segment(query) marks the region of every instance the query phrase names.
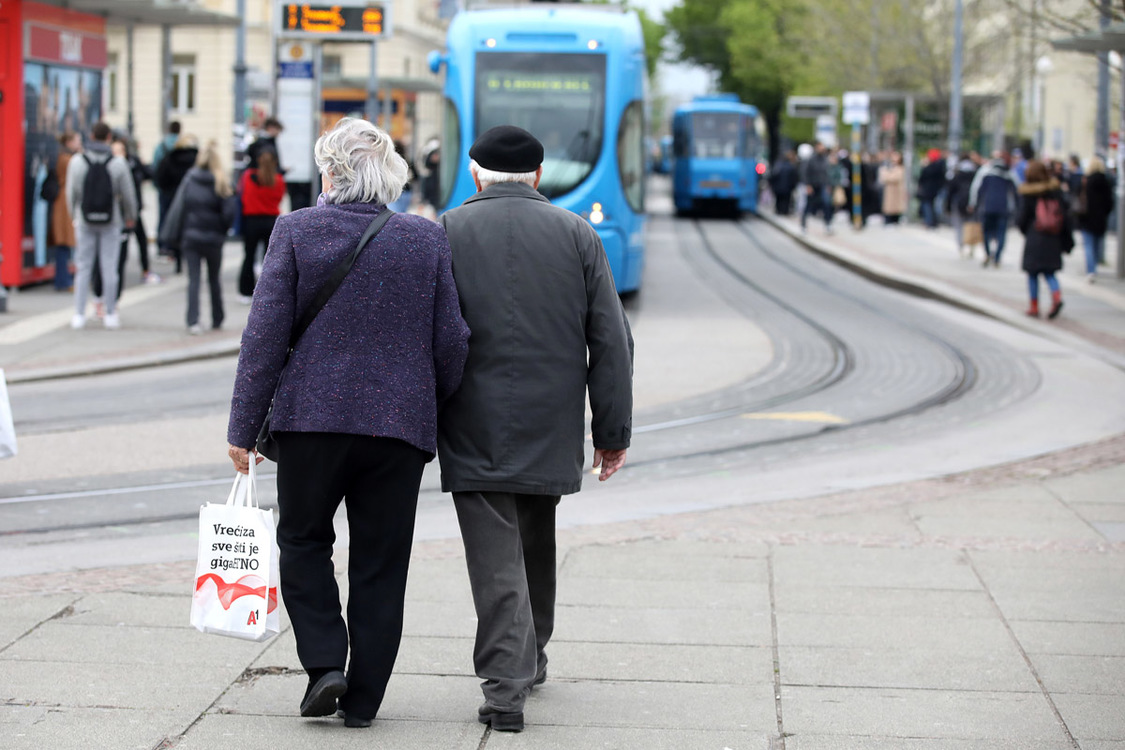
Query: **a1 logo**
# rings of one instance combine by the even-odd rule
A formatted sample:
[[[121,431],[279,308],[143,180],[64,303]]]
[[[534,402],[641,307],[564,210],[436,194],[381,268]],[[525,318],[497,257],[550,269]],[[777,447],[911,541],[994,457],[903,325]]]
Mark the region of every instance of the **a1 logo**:
[[[247,623],[247,625],[256,625],[258,620],[258,610],[250,611]]]

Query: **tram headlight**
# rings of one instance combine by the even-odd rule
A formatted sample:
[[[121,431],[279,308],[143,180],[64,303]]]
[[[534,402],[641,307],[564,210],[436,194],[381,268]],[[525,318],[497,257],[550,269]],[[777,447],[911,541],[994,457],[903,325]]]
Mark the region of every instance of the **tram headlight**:
[[[485,45],[490,48],[496,48],[497,43],[495,38],[490,38],[485,41]]]
[[[592,208],[589,214],[589,219],[590,223],[596,225],[601,223],[605,220],[605,216],[602,210],[602,203],[595,202],[592,206]]]
[[[587,46],[589,50],[596,50],[599,46],[599,41],[591,39],[587,42]]]

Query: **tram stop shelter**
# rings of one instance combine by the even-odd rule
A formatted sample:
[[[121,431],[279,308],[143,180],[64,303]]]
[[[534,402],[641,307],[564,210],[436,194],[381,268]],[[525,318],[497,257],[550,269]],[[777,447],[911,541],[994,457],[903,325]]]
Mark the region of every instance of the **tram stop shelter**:
[[[129,129],[133,121],[133,29],[138,26],[160,26],[163,30],[163,61],[167,92],[171,65],[170,35],[172,26],[204,26],[237,27],[241,22],[238,17],[210,11],[192,2],[169,3],[158,0],[5,0],[0,3],[0,144],[0,283],[0,313],[7,309],[6,288],[50,281],[55,275],[47,234],[51,206],[41,197],[41,187],[58,156],[58,135],[70,129],[87,136],[92,125],[103,117],[103,76],[108,62],[106,29],[110,26],[125,27],[127,46],[122,64]],[[168,104],[166,95],[161,105],[166,118]]]
[[[1051,41],[1052,47],[1057,50],[1093,54],[1115,51],[1125,59],[1125,24],[1120,22],[1107,25],[1101,29],[1066,38]],[[1125,279],[1125,223],[1122,219],[1125,213],[1125,150],[1120,142],[1116,150],[1116,188],[1118,227],[1117,233],[1118,249],[1115,272],[1116,279]],[[1119,132],[1125,135],[1125,75],[1122,75],[1122,96],[1119,106]]]

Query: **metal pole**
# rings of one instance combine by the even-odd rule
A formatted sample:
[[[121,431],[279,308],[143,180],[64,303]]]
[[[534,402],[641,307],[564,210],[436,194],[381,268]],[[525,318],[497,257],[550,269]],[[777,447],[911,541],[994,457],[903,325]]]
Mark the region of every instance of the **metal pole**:
[[[956,0],[954,14],[954,45],[952,65],[950,111],[948,141],[948,149],[951,160],[956,159],[961,149],[961,145],[963,125],[962,100],[962,68],[963,46],[963,5],[962,0]]]
[[[126,67],[126,95],[127,122],[126,126],[130,136],[134,136],[134,56],[135,52],[134,41],[134,24],[130,22],[126,29],[126,52],[127,56]]]
[[[1122,137],[1125,133],[1125,65],[1119,73],[1122,85],[1121,96],[1119,100],[1119,136],[1116,155],[1117,229],[1117,235],[1118,249],[1116,261],[1116,279],[1125,279],[1125,219],[1125,178],[1125,143],[1122,143]]]
[[[237,0],[237,14],[241,20],[236,32],[236,60],[233,70],[235,75],[234,88],[234,116],[233,121],[235,125],[244,125],[246,121],[247,75],[248,67],[246,63],[246,0]]]
[[[314,77],[311,112],[313,140],[319,139],[323,106],[322,93],[323,50],[320,42],[312,42],[314,62]],[[315,205],[321,190],[321,181],[312,149],[307,156],[310,161],[310,185],[309,206]]]
[[[377,42],[373,38],[370,43],[369,58],[369,65],[366,104],[366,116],[369,122],[377,125],[379,108],[378,95],[377,60]]]
[[[168,132],[168,127],[170,118],[171,98],[171,75],[173,60],[171,45],[171,26],[164,23],[161,28],[162,64],[162,92],[160,112],[161,122],[161,137]]]
[[[1095,125],[1095,150],[1103,154],[1108,154],[1109,144],[1109,82],[1110,78],[1109,69],[1109,51],[1102,51],[1097,53],[1098,72],[1097,77],[1097,91]],[[1110,24],[1110,0],[1102,0],[1100,11],[1100,27],[1103,31]]]
[[[852,184],[852,216],[854,229],[860,229],[862,225],[862,175],[863,163],[861,157],[861,144],[860,125],[854,121],[851,126],[851,148],[852,170],[851,180]]]
[[[909,202],[914,194],[913,185],[914,180],[912,171],[915,140],[914,136],[915,118],[915,103],[913,95],[907,95],[905,105],[904,140],[903,152],[904,180],[907,187],[907,197]]]
[[[393,107],[392,89],[389,81],[385,81],[383,88],[383,102],[382,106],[383,122],[382,128],[390,135],[392,131]]]

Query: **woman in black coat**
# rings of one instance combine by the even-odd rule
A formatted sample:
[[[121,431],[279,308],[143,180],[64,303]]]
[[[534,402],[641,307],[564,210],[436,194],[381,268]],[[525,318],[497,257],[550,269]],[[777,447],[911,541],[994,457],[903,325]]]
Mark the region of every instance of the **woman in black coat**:
[[[224,316],[221,280],[222,247],[237,212],[238,202],[226,171],[223,167],[215,143],[211,142],[200,155],[196,166],[186,174],[174,199],[161,234],[161,240],[181,254],[188,266],[187,310],[186,320],[189,334],[201,335],[200,316],[200,284],[202,263],[206,260],[210,293],[212,329],[220,329]]]
[[[1063,305],[1060,286],[1055,274],[1062,269],[1062,254],[1070,252],[1074,245],[1072,221],[1066,197],[1057,179],[1051,176],[1043,163],[1036,159],[1027,163],[1026,182],[1018,188],[1021,197],[1017,225],[1025,239],[1022,268],[1027,274],[1030,303],[1026,314],[1038,318],[1038,276],[1043,276],[1052,294],[1052,304],[1047,318],[1056,318]]]
[[[1105,171],[1104,161],[1099,157],[1094,157],[1089,164],[1088,173],[1083,180],[1076,211],[1077,226],[1081,233],[1085,249],[1087,278],[1091,284],[1096,280],[1097,265],[1104,260],[1105,240],[1109,215],[1113,209],[1113,190]]]

